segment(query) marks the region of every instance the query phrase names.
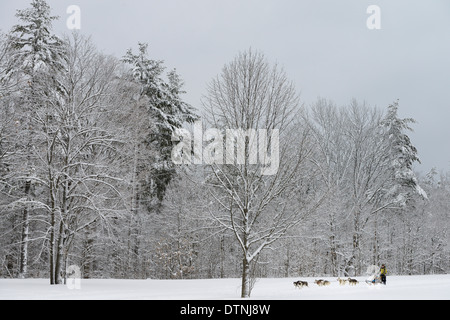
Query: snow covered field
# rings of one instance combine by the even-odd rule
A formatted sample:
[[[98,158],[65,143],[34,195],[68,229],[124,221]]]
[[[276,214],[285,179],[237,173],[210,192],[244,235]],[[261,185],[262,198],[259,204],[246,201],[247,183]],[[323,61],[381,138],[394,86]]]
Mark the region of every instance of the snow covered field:
[[[80,288],[71,290],[66,286],[50,286],[47,279],[28,279],[24,280],[12,279],[0,279],[0,300],[31,299],[62,299],[66,300],[77,299],[101,300],[106,299],[122,300],[128,299],[169,300],[239,300],[240,294],[240,279],[177,280],[81,280]],[[450,299],[450,275],[436,275],[432,276],[388,276],[388,286],[370,286],[364,283],[364,277],[357,277],[361,282],[356,286],[340,286],[335,278],[322,278],[331,281],[331,285],[327,287],[319,287],[314,284],[314,278],[301,278],[301,279],[309,282],[309,288],[295,289],[292,283],[300,278],[259,279],[254,288],[251,299],[260,300],[278,300],[337,299],[341,300],[352,299],[373,299],[377,300],[386,299],[426,300],[431,299],[446,300]]]

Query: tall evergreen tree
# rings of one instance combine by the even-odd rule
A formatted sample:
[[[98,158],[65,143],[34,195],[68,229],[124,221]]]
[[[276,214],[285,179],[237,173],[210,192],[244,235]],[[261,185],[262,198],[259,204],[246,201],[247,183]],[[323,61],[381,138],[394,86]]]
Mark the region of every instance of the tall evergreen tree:
[[[159,201],[162,201],[167,186],[176,172],[171,160],[172,142],[172,134],[177,128],[181,128],[184,123],[193,123],[197,118],[192,107],[182,100],[183,88],[183,83],[179,75],[173,70],[167,73],[167,80],[163,78],[165,68],[162,61],[154,60],[148,58],[148,44],[143,43],[139,43],[139,52],[135,55],[130,48],[122,60],[131,66],[132,81],[136,82],[141,88],[141,97],[145,102],[148,112],[148,120],[154,123],[153,127],[144,138],[144,144],[147,147],[157,151],[154,159],[149,159],[152,163],[149,171],[141,183],[141,191],[147,196],[156,196]]]
[[[10,38],[12,45],[15,50],[14,57],[17,61],[21,62],[20,71],[30,77],[30,87],[34,80],[47,76],[52,72],[63,69],[64,51],[63,41],[58,37],[51,33],[53,21],[57,20],[58,16],[52,16],[50,7],[45,0],[33,0],[31,3],[31,8],[17,11],[16,17],[20,20],[21,24],[16,25],[11,29]]]
[[[24,174],[19,177],[23,184],[23,193],[26,200],[23,210],[22,219],[22,233],[20,267],[20,277],[27,277],[28,255],[28,246],[30,229],[29,218],[32,207],[26,202],[31,202],[34,178],[32,146],[35,134],[33,118],[33,114],[47,103],[51,91],[58,87],[55,79],[55,74],[63,69],[64,54],[63,43],[59,38],[51,33],[52,22],[58,18],[51,15],[50,8],[45,0],[32,0],[30,9],[18,10],[16,16],[22,22],[12,28],[9,37],[12,49],[12,56],[15,62],[13,70],[8,70],[8,74],[14,74],[22,78],[24,84],[21,88],[21,102],[22,107],[21,114],[23,115],[19,121],[23,129],[23,137],[22,150],[25,166]]]
[[[425,192],[420,186],[413,170],[413,166],[416,162],[420,163],[417,149],[412,143],[406,132],[413,129],[409,126],[417,121],[411,118],[402,119],[398,117],[398,100],[388,107],[388,111],[381,124],[383,128],[384,137],[388,144],[389,162],[389,168],[391,179],[390,187],[386,192],[386,196],[393,198],[395,203],[401,206],[406,205],[406,202],[411,199],[412,194],[418,194],[424,198],[428,198]]]

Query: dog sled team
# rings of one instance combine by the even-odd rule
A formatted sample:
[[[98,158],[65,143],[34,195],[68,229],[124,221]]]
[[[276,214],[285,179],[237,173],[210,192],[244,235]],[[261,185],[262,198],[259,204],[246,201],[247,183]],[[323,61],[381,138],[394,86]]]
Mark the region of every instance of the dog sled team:
[[[351,285],[355,285],[359,283],[356,279],[350,279],[352,278],[344,279],[338,278],[337,281],[338,281],[340,285],[344,285],[348,283]],[[323,286],[328,286],[332,283],[331,282],[327,280],[320,279],[314,281],[315,284],[322,287]],[[306,281],[295,281],[294,284],[295,287],[298,288],[308,287],[308,282]]]
[[[370,276],[365,282],[371,285],[378,284],[382,284],[386,285],[386,268],[384,263],[377,272],[378,267],[372,266],[367,270]],[[359,281],[351,278],[343,279],[339,277],[337,280],[341,286],[347,285],[352,285],[354,286],[359,284]],[[299,280],[294,282],[294,287],[299,288],[308,287],[308,282]],[[319,286],[329,286],[331,283],[327,280],[320,279],[313,282]]]

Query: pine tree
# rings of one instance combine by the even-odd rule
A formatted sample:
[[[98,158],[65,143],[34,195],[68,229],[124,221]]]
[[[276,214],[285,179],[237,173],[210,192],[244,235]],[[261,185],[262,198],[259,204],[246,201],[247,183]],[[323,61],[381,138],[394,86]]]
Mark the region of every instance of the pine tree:
[[[154,121],[153,129],[149,131],[144,139],[145,140],[143,144],[152,149],[157,150],[157,154],[154,159],[149,172],[150,176],[145,177],[142,182],[142,192],[147,196],[156,196],[159,201],[162,201],[167,186],[175,175],[175,169],[171,161],[172,141],[172,134],[177,128],[181,128],[184,123],[193,123],[197,118],[192,107],[181,99],[181,95],[185,93],[182,88],[183,83],[180,77],[175,70],[168,72],[166,81],[163,77],[164,70],[163,61],[148,59],[148,44],[143,43],[139,43],[139,53],[134,55],[130,48],[122,60],[131,66],[132,81],[136,82],[141,88],[141,97],[145,102],[148,111],[149,121]]]
[[[16,15],[23,24],[15,25],[10,32],[10,36],[13,47],[16,51],[14,55],[15,59],[21,62],[21,71],[33,78],[40,75],[45,75],[56,70],[60,70],[63,66],[64,52],[61,39],[51,33],[53,21],[58,19],[58,17],[50,15],[50,8],[45,0],[32,0],[30,9],[18,10]]]
[[[63,69],[64,53],[62,42],[57,36],[51,34],[52,22],[58,18],[50,15],[50,6],[43,0],[32,0],[30,9],[18,10],[16,15],[22,24],[15,25],[10,32],[9,39],[12,49],[12,56],[15,62],[13,70],[8,70],[8,74],[15,75],[23,79],[24,85],[21,89],[22,100],[20,102],[24,109],[22,119],[18,120],[25,127],[23,148],[24,160],[26,169],[23,190],[26,201],[31,201],[33,190],[33,178],[34,172],[33,168],[32,141],[35,134],[33,119],[33,114],[47,102],[50,91],[58,87],[55,78],[55,74]],[[31,205],[24,204],[22,222],[22,233],[20,267],[20,277],[26,277],[28,264],[29,220]]]
[[[381,124],[382,125],[384,137],[388,144],[389,160],[389,169],[391,173],[391,183],[385,195],[393,199],[396,204],[404,207],[413,194],[418,194],[424,198],[428,198],[425,192],[420,186],[413,170],[413,166],[415,162],[420,163],[417,149],[412,143],[405,131],[412,131],[410,124],[417,122],[411,118],[400,119],[398,116],[398,100],[388,107],[388,111]]]

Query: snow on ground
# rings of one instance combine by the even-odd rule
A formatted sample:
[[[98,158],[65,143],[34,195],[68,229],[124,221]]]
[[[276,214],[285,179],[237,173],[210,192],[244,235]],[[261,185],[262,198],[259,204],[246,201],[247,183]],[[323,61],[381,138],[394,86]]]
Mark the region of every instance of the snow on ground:
[[[239,300],[240,294],[240,279],[175,280],[101,280],[97,279],[81,280],[80,289],[69,289],[66,285],[50,286],[48,279],[0,279],[0,300],[11,300],[22,299],[31,300],[36,299],[69,300],[76,299],[99,300],[110,299],[119,300],[134,299],[157,300]],[[306,300],[310,299],[319,300],[323,299],[354,300],[390,300],[394,299],[419,300],[450,300],[450,275],[433,275],[431,276],[387,276],[387,286],[378,285],[370,286],[364,283],[364,277],[355,278],[361,282],[356,286],[340,286],[335,278],[326,277],[322,278],[331,281],[331,285],[327,287],[319,287],[314,284],[314,278],[297,278],[259,279],[254,288],[251,299],[260,300]],[[305,280],[309,282],[309,287],[301,289],[294,288],[293,283],[297,280]]]

